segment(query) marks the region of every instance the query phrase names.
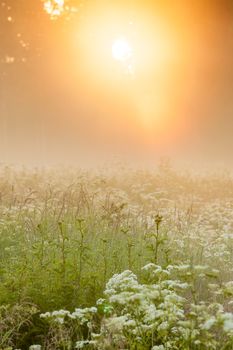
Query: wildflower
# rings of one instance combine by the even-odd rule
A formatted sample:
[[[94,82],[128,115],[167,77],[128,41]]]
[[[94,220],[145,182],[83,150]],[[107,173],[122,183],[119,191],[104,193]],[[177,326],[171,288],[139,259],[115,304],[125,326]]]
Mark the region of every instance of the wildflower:
[[[233,331],[233,314],[231,313],[226,313],[222,315],[223,323],[223,329],[226,333],[227,332]]]
[[[29,348],[29,350],[41,350],[41,345],[31,345]]]
[[[87,346],[91,345],[95,345],[96,343],[96,341],[92,340],[84,340],[76,342],[76,347],[77,349],[81,349]]]

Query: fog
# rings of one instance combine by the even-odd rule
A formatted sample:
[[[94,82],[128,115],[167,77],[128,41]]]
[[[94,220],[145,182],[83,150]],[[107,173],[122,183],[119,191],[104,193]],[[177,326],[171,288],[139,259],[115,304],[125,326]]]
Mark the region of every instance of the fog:
[[[233,8],[232,1],[197,1],[193,2],[179,1],[117,1],[67,1],[75,11],[53,18],[44,10],[42,1],[16,0],[5,0],[0,2],[0,161],[9,164],[58,164],[93,165],[118,159],[135,164],[152,164],[162,156],[168,156],[180,163],[199,164],[223,164],[231,168],[233,143]],[[128,76],[111,57],[111,46],[104,48],[101,37],[115,36],[127,34],[135,47],[135,76]]]

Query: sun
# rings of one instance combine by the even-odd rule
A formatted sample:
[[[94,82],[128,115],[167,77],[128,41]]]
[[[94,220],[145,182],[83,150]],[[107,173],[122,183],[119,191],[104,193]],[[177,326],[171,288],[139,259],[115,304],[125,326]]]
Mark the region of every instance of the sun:
[[[132,49],[128,41],[124,38],[119,38],[114,41],[112,45],[112,55],[114,59],[118,61],[125,62],[131,59],[132,55]]]

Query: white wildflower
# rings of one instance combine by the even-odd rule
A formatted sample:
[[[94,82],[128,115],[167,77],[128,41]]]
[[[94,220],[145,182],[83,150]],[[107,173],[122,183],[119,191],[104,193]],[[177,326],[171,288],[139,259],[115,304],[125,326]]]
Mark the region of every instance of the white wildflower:
[[[42,346],[41,348],[41,345],[31,345],[29,348],[29,350],[41,350]]]

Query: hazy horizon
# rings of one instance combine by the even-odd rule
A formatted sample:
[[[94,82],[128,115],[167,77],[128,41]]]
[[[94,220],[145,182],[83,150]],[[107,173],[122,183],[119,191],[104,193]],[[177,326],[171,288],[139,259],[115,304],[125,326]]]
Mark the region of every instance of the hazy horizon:
[[[49,14],[51,1],[5,0],[0,2],[0,162],[6,164],[50,165],[54,164],[95,165],[116,159],[133,164],[152,164],[164,156],[169,156],[175,163],[195,165],[208,164],[212,166],[223,164],[231,169],[233,162],[233,8],[233,1],[172,1],[103,1],[61,1],[61,13]],[[117,61],[112,55],[112,46],[117,39],[125,37],[132,52],[130,59]]]

